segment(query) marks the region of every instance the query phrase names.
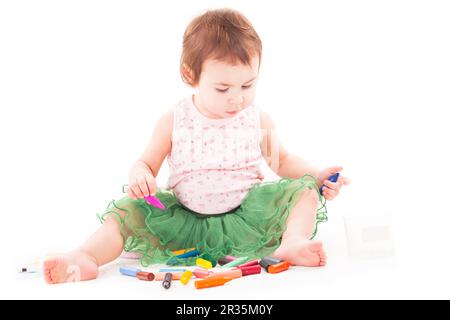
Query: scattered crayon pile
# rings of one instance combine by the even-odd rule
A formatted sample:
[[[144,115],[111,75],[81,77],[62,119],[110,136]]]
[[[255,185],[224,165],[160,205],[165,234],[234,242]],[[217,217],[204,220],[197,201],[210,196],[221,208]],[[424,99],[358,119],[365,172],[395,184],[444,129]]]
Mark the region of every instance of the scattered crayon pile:
[[[173,251],[174,256],[169,261],[174,258],[179,259],[197,257],[196,262],[197,267],[193,270],[189,270],[185,268],[161,268],[157,273],[143,271],[137,268],[124,266],[120,268],[120,274],[138,278],[139,280],[150,281],[162,281],[162,285],[165,289],[169,289],[173,280],[179,280],[184,285],[188,284],[193,275],[196,280],[194,284],[196,289],[200,289],[224,285],[226,283],[234,279],[255,274],[261,274],[261,267],[268,273],[275,274],[287,270],[291,265],[289,262],[270,257],[266,257],[262,259],[257,259],[249,261],[248,257],[241,257],[225,256],[217,261],[207,254],[200,255],[200,252],[194,248]],[[217,264],[221,266],[215,270],[212,270]]]

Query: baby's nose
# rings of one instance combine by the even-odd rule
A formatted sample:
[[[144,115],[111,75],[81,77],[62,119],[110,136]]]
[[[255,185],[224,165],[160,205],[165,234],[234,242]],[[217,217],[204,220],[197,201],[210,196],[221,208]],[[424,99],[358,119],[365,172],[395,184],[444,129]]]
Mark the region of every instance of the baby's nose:
[[[237,96],[230,99],[230,104],[234,105],[235,106],[239,106],[243,103],[244,99],[244,97],[242,96]]]

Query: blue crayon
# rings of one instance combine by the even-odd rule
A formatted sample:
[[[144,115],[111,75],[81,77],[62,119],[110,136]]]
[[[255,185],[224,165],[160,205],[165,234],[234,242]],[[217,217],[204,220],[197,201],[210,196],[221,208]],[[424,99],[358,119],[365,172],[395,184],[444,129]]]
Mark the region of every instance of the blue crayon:
[[[340,174],[338,173],[336,173],[332,175],[326,180],[332,181],[330,182],[336,183],[338,179]],[[325,184],[324,186],[323,184],[320,188],[320,194],[322,195],[324,187],[325,188],[326,188]]]
[[[136,277],[136,274],[142,270],[132,267],[128,267],[124,266],[126,267],[120,267],[120,272],[121,274],[133,277]]]
[[[165,263],[168,265],[174,265],[178,264],[180,260],[178,259],[181,259],[198,256],[201,253],[197,250],[193,250],[182,254],[174,256],[168,259],[169,260]]]
[[[191,250],[193,251],[189,251],[180,255],[175,256],[178,258],[185,258],[198,256],[201,253],[197,250]]]
[[[186,268],[163,268],[159,269],[159,272],[182,272],[186,271]]]

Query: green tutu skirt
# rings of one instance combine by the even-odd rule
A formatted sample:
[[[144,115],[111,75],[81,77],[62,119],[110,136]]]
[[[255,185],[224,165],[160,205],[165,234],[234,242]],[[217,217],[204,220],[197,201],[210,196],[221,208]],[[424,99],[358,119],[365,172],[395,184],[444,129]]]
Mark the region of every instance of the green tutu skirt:
[[[217,215],[205,215],[194,212],[182,205],[171,191],[160,189],[155,196],[165,205],[166,209],[162,210],[150,205],[143,199],[134,200],[126,196],[119,200],[111,202],[105,212],[98,216],[103,223],[107,217],[112,216],[119,222],[124,240],[124,251],[129,252],[135,252],[141,254],[141,265],[146,266],[157,263],[165,263],[173,265],[195,265],[195,258],[177,259],[172,251],[194,247],[209,258],[218,259],[227,255],[231,255],[239,257],[244,256],[254,259],[270,255],[279,247],[290,211],[305,188],[314,189],[320,194],[314,177],[307,175],[299,179],[291,179],[285,178],[272,182],[265,182],[255,185],[247,194],[240,206],[229,212]],[[317,231],[317,223],[327,221],[327,214],[324,197],[320,196],[320,203],[317,212],[316,227],[312,239]]]

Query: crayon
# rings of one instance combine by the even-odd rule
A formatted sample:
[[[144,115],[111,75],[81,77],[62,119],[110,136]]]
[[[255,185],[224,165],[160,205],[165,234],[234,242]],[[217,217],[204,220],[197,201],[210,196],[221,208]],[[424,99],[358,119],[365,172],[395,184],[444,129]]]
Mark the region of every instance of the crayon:
[[[159,269],[159,272],[185,272],[186,270],[186,268],[163,268]]]
[[[186,271],[182,274],[182,275],[180,279],[180,282],[185,285],[188,283],[193,274],[193,272],[188,270]]]
[[[18,269],[18,272],[23,273],[41,273],[43,272],[43,268],[41,267],[23,267]]]
[[[140,271],[142,272],[137,272],[136,276],[139,280],[150,281],[154,280],[155,279],[155,275],[154,273],[144,272]]]
[[[248,260],[248,257],[240,257],[226,264],[221,266],[221,268],[229,268],[237,266],[244,263]]]
[[[165,289],[169,289],[171,285],[172,277],[172,272],[171,274],[170,272],[165,274],[164,279],[162,283],[162,285]]]
[[[190,250],[192,251],[188,251],[182,254],[176,256],[176,258],[185,258],[197,256],[201,253],[197,250]]]
[[[286,261],[282,261],[282,262],[268,266],[267,272],[272,273],[272,274],[281,272],[286,270],[289,269],[290,265],[290,262]]]
[[[224,265],[234,260],[235,259],[230,259],[223,257],[224,258],[220,258],[218,261],[219,265]]]
[[[206,269],[208,269],[212,268],[212,263],[209,261],[201,258],[197,258],[196,261],[196,265],[202,267]]]
[[[249,276],[247,275],[257,274],[261,273],[261,266],[257,265],[253,265],[249,266],[240,266],[236,267],[239,268],[242,272],[242,276]]]
[[[142,270],[132,267],[123,266],[122,268],[121,266],[119,270],[121,274],[133,277],[136,277],[137,273],[141,271]]]
[[[266,258],[261,259],[259,263],[261,267],[265,269],[268,273],[268,267],[271,265],[277,264],[282,262],[282,260],[269,257],[264,257]]]
[[[197,250],[191,250],[179,255],[174,256],[168,259],[166,263],[168,265],[175,265],[179,263],[180,259],[181,259],[198,256],[201,253]]]
[[[155,273],[155,276],[154,280],[157,281],[163,281],[165,276],[168,273],[161,272],[163,273]],[[172,280],[180,280],[181,277],[183,273],[179,272],[175,273],[172,273]]]
[[[191,248],[187,249],[183,249],[174,251],[171,252],[175,255],[180,255],[188,252],[191,251],[195,250],[195,248]]]
[[[239,267],[245,267],[249,266],[258,265],[259,262],[258,259],[254,259],[254,260],[249,261],[243,264],[239,265]]]
[[[195,285],[196,289],[200,289],[218,286],[224,285],[227,282],[231,281],[233,279],[228,278],[224,278],[223,277],[219,278],[215,278],[199,280],[195,281]]]
[[[196,269],[193,271],[193,275],[194,274],[196,278],[205,278],[212,274],[214,272],[202,269]]]
[[[229,270],[228,270],[216,272],[207,277],[206,279],[217,278],[228,278],[233,279],[242,277],[243,274],[241,269],[231,269]]]
[[[212,256],[207,253],[205,253],[201,255],[200,258],[204,259],[211,262],[213,268],[214,267],[217,265],[217,260],[212,257]]]

